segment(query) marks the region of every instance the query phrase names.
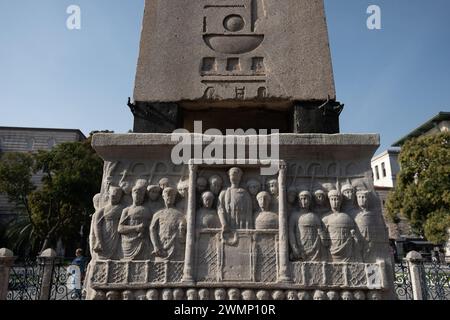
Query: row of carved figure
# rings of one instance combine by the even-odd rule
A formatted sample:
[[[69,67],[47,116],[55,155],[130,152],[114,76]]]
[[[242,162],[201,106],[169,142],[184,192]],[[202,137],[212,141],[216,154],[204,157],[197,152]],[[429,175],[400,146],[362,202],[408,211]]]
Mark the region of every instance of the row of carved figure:
[[[378,258],[383,256],[383,250],[385,250],[387,230],[380,214],[369,210],[369,199],[370,193],[366,190],[357,190],[356,195],[359,209],[354,216],[341,211],[341,193],[336,190],[331,190],[327,196],[329,200],[331,211],[320,214],[311,210],[311,202],[312,196],[309,191],[302,191],[299,195],[300,210],[291,213],[289,219],[289,239],[291,260],[314,261],[353,262],[373,262]]]
[[[218,288],[220,289],[186,289],[177,288],[175,289],[154,289],[144,290],[104,291],[98,290],[93,293],[93,300],[367,300],[381,300],[381,293],[378,291],[370,291],[366,292],[361,290],[351,291],[324,291],[320,290],[310,291],[284,290],[256,290],[250,289],[242,290],[234,288],[228,289]]]
[[[128,188],[110,186],[107,191],[107,204],[97,209],[93,216],[90,241],[93,256],[102,259],[117,259],[146,260],[151,258],[184,261],[186,229],[186,212],[188,196],[188,182],[184,181],[178,184],[178,191],[170,186],[168,178],[163,178],[158,185],[147,186],[147,181],[142,179],[137,181],[129,193]],[[291,187],[287,194],[289,221],[290,260],[343,262],[352,261],[371,261],[377,256],[377,246],[385,241],[384,224],[379,213],[370,211],[368,207],[370,193],[366,190],[356,190],[348,183],[339,190],[324,191],[320,189],[312,193],[308,191],[294,192]],[[201,177],[197,179],[195,200],[198,205],[195,217],[197,229],[212,228],[221,229],[223,234],[233,232],[237,229],[255,229],[259,230],[278,229],[278,203],[279,187],[277,179],[270,180],[267,184],[267,191],[261,191],[261,183],[255,179],[247,180],[247,188],[241,187],[243,171],[235,166],[228,171],[230,186],[223,189],[223,182],[219,175],[213,175],[208,179]],[[100,203],[97,197],[93,202]],[[131,200],[123,199],[131,196]]]

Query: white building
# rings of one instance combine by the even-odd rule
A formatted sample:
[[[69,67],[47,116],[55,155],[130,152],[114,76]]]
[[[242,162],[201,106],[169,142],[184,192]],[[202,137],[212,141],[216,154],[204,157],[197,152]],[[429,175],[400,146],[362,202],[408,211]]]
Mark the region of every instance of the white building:
[[[397,175],[400,170],[398,162],[398,157],[400,152],[400,148],[391,148],[375,156],[371,161],[371,165],[374,179],[374,183],[375,187],[386,188],[394,188],[396,183],[396,179]]]
[[[450,132],[450,112],[440,112],[435,116],[399,140],[392,145],[394,147],[400,147],[408,140],[412,138],[422,136],[435,134],[443,132]]]

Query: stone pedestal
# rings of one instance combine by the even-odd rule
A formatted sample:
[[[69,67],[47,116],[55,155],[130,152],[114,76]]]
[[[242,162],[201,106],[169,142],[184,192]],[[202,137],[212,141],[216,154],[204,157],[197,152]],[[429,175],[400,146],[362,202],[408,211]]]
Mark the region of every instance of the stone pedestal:
[[[3,249],[0,249],[0,301],[2,300],[6,300],[8,292],[9,277],[10,273],[10,269],[13,265],[16,258],[11,250],[5,248],[1,248]]]
[[[426,300],[427,298],[426,288],[423,286],[426,286],[425,272],[423,264],[424,260],[421,254],[415,251],[411,251],[407,254],[406,259],[411,279],[411,283],[413,295],[413,300]]]
[[[343,298],[394,299],[393,275],[387,231],[372,180],[370,160],[379,144],[379,135],[362,135],[284,134],[259,137],[273,143],[279,141],[279,157],[272,160],[254,160],[250,155],[251,138],[228,137],[236,140],[236,149],[245,148],[246,159],[226,156],[225,146],[222,161],[201,158],[213,137],[188,134],[185,138],[200,146],[201,153],[193,151],[184,164],[174,164],[171,155],[177,143],[170,134],[95,134],[92,145],[106,162],[98,210],[94,215],[90,242],[94,249],[87,277],[88,298],[97,299],[121,299],[124,295],[138,297],[147,291],[148,297],[166,299],[173,295],[186,296],[189,290],[207,289],[210,298],[220,297],[224,291],[243,299],[257,293],[262,297],[273,294],[277,297],[292,295],[321,297],[320,292],[334,291]],[[264,212],[267,228],[255,228],[255,220]],[[270,176],[263,175],[261,169],[271,164],[277,169]],[[110,198],[112,188],[122,188],[121,198]],[[118,238],[117,248],[111,248],[101,242]],[[309,196],[308,209],[302,209],[305,200],[298,197]],[[337,192],[339,205],[329,202]],[[296,246],[300,247],[300,257],[291,250]],[[109,248],[116,253],[102,252],[101,248]],[[318,198],[320,193],[326,197],[324,203]],[[341,205],[341,195],[348,197]],[[279,217],[273,221],[268,220],[271,216]],[[119,229],[109,228],[116,223]],[[317,245],[313,248],[308,239]],[[104,260],[101,256],[113,257]]]
[[[38,262],[43,269],[40,289],[39,300],[50,300],[52,285],[53,281],[52,281],[55,264],[56,257],[57,255],[55,250],[51,249],[47,249],[42,252],[38,258]]]
[[[445,247],[445,259],[446,263],[450,263],[450,228],[447,229],[448,240]]]

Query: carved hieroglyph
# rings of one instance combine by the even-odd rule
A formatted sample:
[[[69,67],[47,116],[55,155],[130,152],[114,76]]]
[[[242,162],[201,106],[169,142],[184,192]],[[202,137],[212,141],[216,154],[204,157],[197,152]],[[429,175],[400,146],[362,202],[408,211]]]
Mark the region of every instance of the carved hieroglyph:
[[[259,171],[265,162],[232,160],[225,164],[208,164],[197,159],[188,165],[173,165],[170,161],[170,152],[173,145],[168,135],[117,135],[99,134],[94,137],[93,145],[108,164],[105,168],[101,193],[95,198],[99,204],[93,217],[90,239],[92,257],[86,281],[88,299],[318,299],[381,299],[392,298],[392,266],[386,230],[371,179],[370,158],[378,143],[377,137],[348,135],[282,135],[280,139],[280,160],[275,161],[280,171],[274,176],[262,176]]]
[[[264,100],[269,103],[274,99],[284,101],[336,99],[327,30],[324,11],[323,0],[146,0],[134,96],[134,101],[159,102],[176,102],[182,104],[187,101],[205,102],[209,104],[226,100],[241,103],[245,101]],[[199,104],[190,105],[195,107]]]

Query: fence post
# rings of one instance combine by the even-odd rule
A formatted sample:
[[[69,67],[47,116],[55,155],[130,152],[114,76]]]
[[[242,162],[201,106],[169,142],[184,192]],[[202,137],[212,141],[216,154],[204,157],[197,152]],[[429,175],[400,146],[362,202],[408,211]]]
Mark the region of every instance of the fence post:
[[[423,264],[423,258],[421,254],[415,251],[411,251],[407,254],[406,259],[411,279],[411,283],[413,294],[413,300],[427,300],[426,291],[424,287],[426,284],[424,280],[425,276],[425,272]]]
[[[12,251],[8,249],[4,248],[3,248],[1,249],[0,250],[0,300],[6,300],[8,292],[10,269],[16,259],[14,256]]]
[[[447,229],[447,233],[448,239],[445,248],[445,261],[446,263],[450,263],[450,227],[448,228]]]
[[[43,268],[42,278],[41,282],[39,300],[50,300],[51,291],[53,275],[54,267],[57,254],[55,250],[49,248],[43,251],[38,258],[40,263]]]

